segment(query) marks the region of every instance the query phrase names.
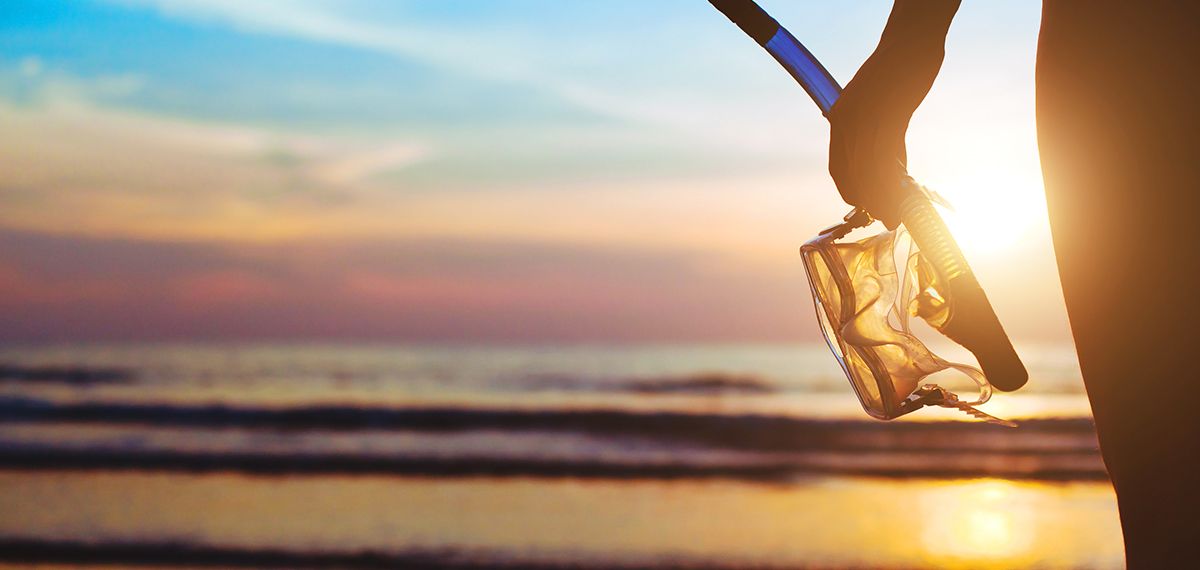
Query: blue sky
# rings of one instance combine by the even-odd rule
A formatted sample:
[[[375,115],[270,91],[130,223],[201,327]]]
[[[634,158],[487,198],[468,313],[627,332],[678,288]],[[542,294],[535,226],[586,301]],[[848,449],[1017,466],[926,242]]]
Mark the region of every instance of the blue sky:
[[[824,169],[827,126],[800,89],[729,22],[702,0],[580,2],[460,0],[442,2],[123,0],[108,2],[13,0],[0,13],[0,167],[0,287],[8,292],[7,338],[278,337],[362,336],[425,340],[783,340],[812,337],[816,330],[803,311],[803,279],[794,247],[845,211]],[[944,75],[914,121],[909,151],[914,174],[945,187],[1020,188],[1015,202],[1041,208],[1033,134],[1032,63],[1039,5],[1031,1],[964,6],[952,30]],[[873,48],[890,8],[888,2],[767,2],[765,6],[845,81]],[[984,276],[1020,256],[1040,288],[997,281],[998,306],[1052,305],[1051,318],[1014,310],[1012,320],[1032,337],[1062,338],[1063,326],[1042,211],[1010,227],[1022,239],[977,263]],[[986,210],[996,204],[964,194],[966,206]],[[67,254],[88,251],[88,265]]]

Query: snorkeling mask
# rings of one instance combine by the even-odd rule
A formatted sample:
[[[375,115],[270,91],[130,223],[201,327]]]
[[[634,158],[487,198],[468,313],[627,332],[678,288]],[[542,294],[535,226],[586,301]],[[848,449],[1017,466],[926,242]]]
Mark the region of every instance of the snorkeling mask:
[[[911,317],[918,317],[940,332],[946,333],[958,302],[943,274],[916,245],[904,226],[855,241],[844,240],[850,232],[875,222],[864,210],[855,209],[840,223],[825,229],[800,248],[822,333],[866,412],[877,419],[890,420],[928,405],[955,408],[989,422],[1015,427],[1014,423],[991,416],[974,407],[988,402],[993,390],[984,372],[972,366],[951,362],[934,354],[911,330]],[[929,376],[948,370],[957,371],[977,385],[977,395],[969,401],[938,385],[921,382]]]
[[[937,197],[908,177],[903,183],[904,199],[900,205],[900,218],[908,233],[887,232],[856,242],[839,242],[851,231],[874,222],[866,211],[856,210],[803,246],[801,250],[823,333],[868,414],[881,419],[892,419],[928,405],[954,407],[988,421],[1012,425],[973,408],[989,399],[992,386],[1008,392],[1022,387],[1029,377],[981,287],[933,204]],[[804,88],[823,114],[827,116],[841,93],[841,86],[804,45],[752,0],[709,0],[712,4],[764,49]],[[909,316],[920,317],[941,333],[971,351],[982,369],[951,363],[936,356],[909,331]],[[979,388],[978,398],[965,403],[954,393],[933,384],[919,385],[927,376],[952,368],[968,376]],[[909,254],[897,265],[895,252],[898,241]]]

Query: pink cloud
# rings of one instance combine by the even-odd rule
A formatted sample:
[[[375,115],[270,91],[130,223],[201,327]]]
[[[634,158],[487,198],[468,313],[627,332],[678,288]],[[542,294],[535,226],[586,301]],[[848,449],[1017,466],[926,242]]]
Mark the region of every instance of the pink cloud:
[[[796,310],[806,305],[798,265],[779,272],[730,265],[730,260],[682,251],[642,251],[522,243],[424,242],[398,243],[298,243],[270,246],[180,243],[56,236],[0,231],[0,296],[6,309],[0,316],[0,339],[297,338],[376,338],[433,341],[601,341],[782,340],[812,337],[816,331]]]

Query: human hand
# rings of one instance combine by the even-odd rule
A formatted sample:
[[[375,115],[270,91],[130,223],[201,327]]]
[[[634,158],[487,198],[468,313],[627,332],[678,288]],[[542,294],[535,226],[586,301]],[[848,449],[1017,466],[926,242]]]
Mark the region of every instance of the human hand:
[[[848,203],[863,209],[885,224],[888,229],[895,229],[900,222],[899,206],[904,197],[901,182],[907,175],[905,137],[909,119],[914,109],[889,101],[884,86],[878,86],[861,72],[844,90],[828,115],[831,127],[829,155],[829,170],[843,199]]]
[[[831,126],[829,170],[844,200],[863,209],[892,229],[899,225],[899,207],[907,192],[901,183],[907,175],[905,138],[910,118],[932,86],[944,58],[946,33],[959,5],[959,0],[896,0],[879,45],[844,90],[828,114]]]

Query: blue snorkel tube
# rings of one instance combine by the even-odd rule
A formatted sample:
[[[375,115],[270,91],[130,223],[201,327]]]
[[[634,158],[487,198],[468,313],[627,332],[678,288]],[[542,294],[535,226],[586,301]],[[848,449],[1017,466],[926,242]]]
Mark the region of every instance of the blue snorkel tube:
[[[989,382],[999,390],[1010,391],[1020,388],[1028,379],[1028,374],[981,287],[941,217],[922,188],[909,178],[905,183],[913,187],[900,206],[901,220],[924,256],[947,286],[949,299],[952,303],[952,316],[938,330],[973,353]],[[827,118],[841,91],[840,85],[816,58],[789,32],[752,0],[709,0],[712,4],[775,58],[804,89]]]
[[[776,59],[808,93],[826,117],[841,93],[841,86],[804,45],[752,0],[709,0],[713,5]]]

